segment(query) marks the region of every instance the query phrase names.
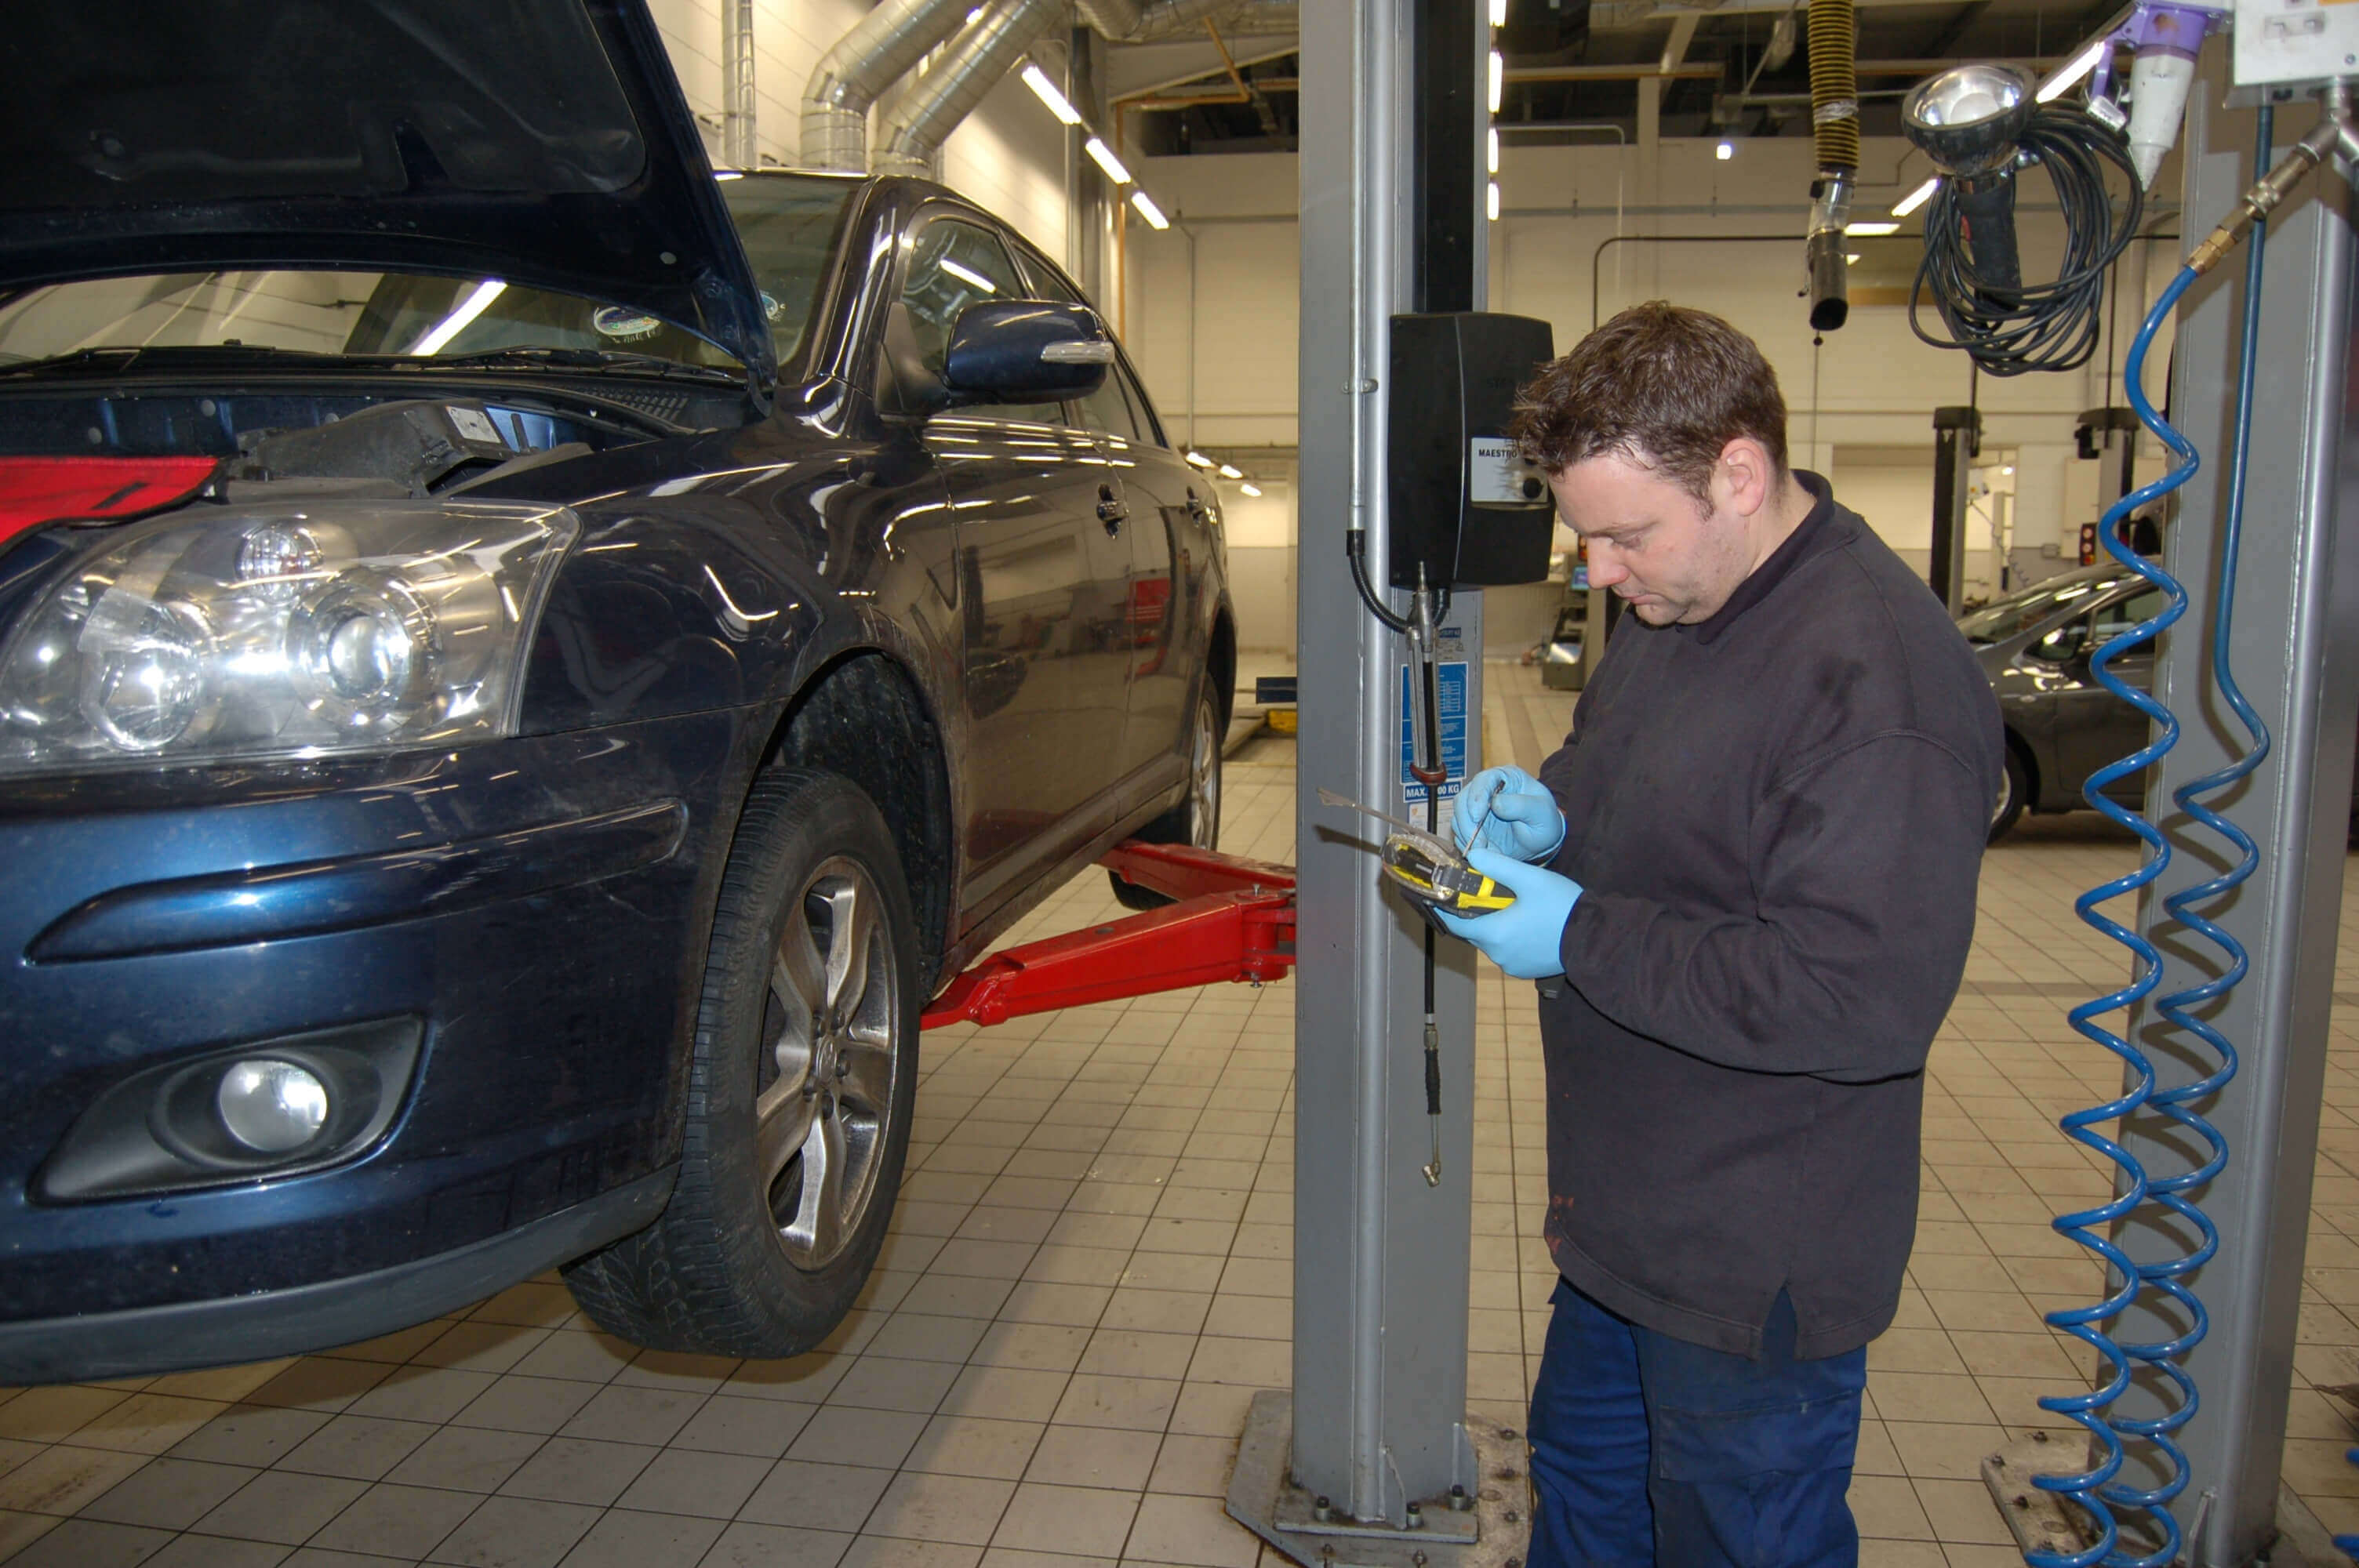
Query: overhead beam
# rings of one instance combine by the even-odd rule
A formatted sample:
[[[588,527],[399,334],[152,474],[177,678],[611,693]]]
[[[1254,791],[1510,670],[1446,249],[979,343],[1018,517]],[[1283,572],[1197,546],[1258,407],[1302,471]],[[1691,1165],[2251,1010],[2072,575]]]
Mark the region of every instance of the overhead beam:
[[[1662,70],[1667,71],[1677,68],[1682,63],[1698,28],[1700,18],[1696,13],[1682,13],[1675,17],[1670,32],[1661,54],[1659,63]]]
[[[1922,51],[1928,56],[1941,56],[1952,50],[1969,27],[1990,9],[1991,0],[1968,0],[1936,33]]]

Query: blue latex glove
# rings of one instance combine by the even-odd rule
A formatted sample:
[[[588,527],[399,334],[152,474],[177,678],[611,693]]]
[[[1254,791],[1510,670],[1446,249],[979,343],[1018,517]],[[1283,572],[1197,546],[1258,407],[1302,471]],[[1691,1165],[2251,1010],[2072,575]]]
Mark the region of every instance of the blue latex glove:
[[[1466,783],[1453,803],[1452,833],[1462,852],[1473,844],[1532,863],[1552,855],[1565,838],[1566,822],[1550,791],[1531,774],[1511,765],[1485,769]]]
[[[1478,846],[1468,853],[1469,863],[1515,894],[1515,903],[1507,908],[1479,916],[1462,917],[1437,909],[1434,915],[1447,930],[1479,948],[1509,976],[1525,979],[1547,979],[1562,973],[1561,942],[1566,923],[1582,892],[1581,885],[1557,872],[1522,863]]]

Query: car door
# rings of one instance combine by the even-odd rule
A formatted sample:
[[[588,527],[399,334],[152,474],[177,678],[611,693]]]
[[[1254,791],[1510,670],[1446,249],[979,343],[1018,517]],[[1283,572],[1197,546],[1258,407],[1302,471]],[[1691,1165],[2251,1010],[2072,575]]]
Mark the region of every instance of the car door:
[[[1123,622],[1129,564],[1127,544],[1099,517],[1097,444],[1068,423],[1062,404],[964,406],[927,418],[921,438],[943,475],[957,544],[967,746],[963,762],[967,805],[962,834],[969,907],[979,909],[1104,826],[1114,814],[1103,760],[1123,747],[1129,663]],[[898,375],[940,374],[951,327],[965,307],[989,299],[1027,297],[1024,276],[991,229],[961,212],[933,210],[913,223],[900,297],[886,327],[888,369]]]
[[[1168,447],[1127,360],[1120,351],[1098,392],[1071,405],[1071,418],[1099,444],[1105,468],[1104,487],[1124,508],[1130,558],[1125,613],[1130,654],[1128,715],[1122,761],[1129,797],[1164,793],[1186,773],[1187,725],[1200,660],[1192,643],[1190,589],[1201,587],[1201,553],[1192,546],[1210,514],[1210,483]],[[1078,289],[1036,257],[1025,257],[1041,297],[1086,305]]]
[[[2075,794],[2094,772],[2143,748],[2149,739],[2149,720],[2144,713],[2097,683],[2090,661],[2099,647],[2132,626],[2160,612],[2166,600],[2159,589],[2124,589],[2032,645],[2029,652],[2058,665],[2066,677],[2056,692],[2056,750],[2066,774],[2064,781]],[[2150,639],[2110,662],[2108,671],[2135,690],[2151,691],[2155,664],[2155,643]],[[2143,798],[2143,774],[2119,782],[2112,793],[2127,803]]]

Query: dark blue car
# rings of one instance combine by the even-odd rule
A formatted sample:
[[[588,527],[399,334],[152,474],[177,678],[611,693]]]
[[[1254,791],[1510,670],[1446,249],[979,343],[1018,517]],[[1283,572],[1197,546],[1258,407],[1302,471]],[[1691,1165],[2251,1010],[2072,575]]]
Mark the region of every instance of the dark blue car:
[[[1212,843],[1234,644],[1213,494],[1169,443],[1126,360],[1065,275],[988,214],[917,180],[714,172],[638,0],[183,6],[127,29],[102,8],[33,0],[13,21],[0,120],[12,159],[0,212],[0,1383],[91,1379],[288,1354],[389,1332],[558,1265],[594,1321],[645,1346],[742,1356],[792,1355],[822,1338],[857,1293],[885,1234],[909,1133],[923,1000],[1046,895],[1125,836]]]

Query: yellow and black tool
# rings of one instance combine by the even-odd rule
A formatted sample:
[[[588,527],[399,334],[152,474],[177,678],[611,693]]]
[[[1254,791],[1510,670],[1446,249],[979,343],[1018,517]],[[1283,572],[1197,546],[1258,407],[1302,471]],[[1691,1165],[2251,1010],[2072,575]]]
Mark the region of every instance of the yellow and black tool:
[[[1323,787],[1318,791],[1321,802],[1375,817],[1393,829],[1380,848],[1380,863],[1386,877],[1419,903],[1468,917],[1481,916],[1510,906],[1515,897],[1508,889],[1471,866],[1448,840]]]

